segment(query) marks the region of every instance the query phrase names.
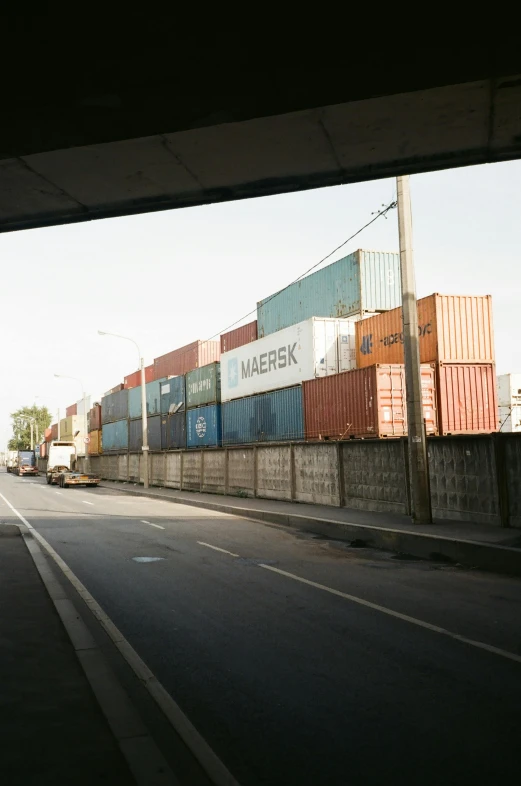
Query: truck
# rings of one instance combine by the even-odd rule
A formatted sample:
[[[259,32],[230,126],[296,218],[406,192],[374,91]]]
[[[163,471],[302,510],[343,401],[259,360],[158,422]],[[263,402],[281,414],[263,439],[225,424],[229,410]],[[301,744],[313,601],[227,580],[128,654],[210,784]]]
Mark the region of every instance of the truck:
[[[23,476],[29,475],[38,476],[38,469],[34,450],[18,450],[13,471],[16,475]]]
[[[17,460],[18,452],[14,450],[8,450],[6,458],[6,469],[8,473],[13,473]]]
[[[48,446],[48,457],[46,473],[47,484],[57,484],[62,488],[66,489],[73,485],[79,485],[96,487],[99,483],[101,479],[99,476],[84,472],[77,471],[75,467],[76,463],[76,447],[74,442],[70,441],[57,441],[51,442]]]

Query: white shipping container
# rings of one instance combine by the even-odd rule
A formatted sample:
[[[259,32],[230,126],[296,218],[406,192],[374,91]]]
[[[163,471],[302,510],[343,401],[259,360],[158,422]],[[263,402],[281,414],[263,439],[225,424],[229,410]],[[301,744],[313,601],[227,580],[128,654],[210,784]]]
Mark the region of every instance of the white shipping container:
[[[221,398],[223,402],[294,385],[306,380],[354,369],[356,360],[355,339],[355,324],[353,320],[313,317],[221,355]]]
[[[497,382],[499,413],[499,430],[503,432],[521,432],[521,373],[512,373],[498,376]]]

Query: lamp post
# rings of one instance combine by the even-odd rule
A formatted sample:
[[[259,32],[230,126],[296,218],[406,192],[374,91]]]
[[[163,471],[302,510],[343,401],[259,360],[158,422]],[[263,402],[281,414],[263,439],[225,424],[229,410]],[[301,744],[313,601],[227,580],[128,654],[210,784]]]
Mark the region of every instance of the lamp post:
[[[141,354],[140,348],[136,341],[132,338],[109,332],[98,330],[98,334],[102,336],[110,336],[129,341],[134,344],[137,350],[140,370],[141,382],[141,400],[142,422],[142,443],[143,465],[143,472],[144,488],[149,489],[149,447],[148,442],[147,419],[146,392],[144,359]]]
[[[75,377],[67,375],[57,374],[55,372],[54,377],[59,378],[71,379],[77,382],[80,386],[82,393],[83,405],[84,435],[85,465],[85,469],[87,469],[88,459],[88,442],[85,441],[88,439],[87,412],[87,407],[86,396],[83,384],[81,380]],[[58,420],[58,428],[60,432],[60,426]]]

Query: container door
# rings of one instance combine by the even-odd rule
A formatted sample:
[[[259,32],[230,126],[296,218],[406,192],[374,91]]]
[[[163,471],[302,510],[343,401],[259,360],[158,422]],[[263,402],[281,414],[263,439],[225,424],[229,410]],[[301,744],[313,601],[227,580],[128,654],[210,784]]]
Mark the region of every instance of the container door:
[[[379,413],[378,418],[380,435],[385,436],[401,436],[405,434],[406,430],[405,387],[404,368],[397,366],[377,367],[378,409]]]
[[[438,424],[436,398],[435,379],[434,368],[430,367],[421,367],[421,381],[422,403],[424,421],[427,434],[434,434],[438,433]]]
[[[329,376],[338,373],[339,368],[338,347],[337,336],[338,338],[338,323],[335,321],[327,321],[325,324],[325,335],[326,375]]]
[[[338,365],[339,363],[338,372],[353,370],[356,366],[355,323],[350,321],[347,323],[339,323],[339,334],[337,342]]]

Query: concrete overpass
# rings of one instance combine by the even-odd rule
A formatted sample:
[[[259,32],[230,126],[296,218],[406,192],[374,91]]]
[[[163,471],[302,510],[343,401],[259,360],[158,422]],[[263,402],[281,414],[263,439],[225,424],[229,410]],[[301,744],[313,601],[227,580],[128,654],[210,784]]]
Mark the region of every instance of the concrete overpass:
[[[207,49],[199,63],[201,76],[193,71],[195,41],[184,40],[183,47],[159,56],[151,44],[135,56],[91,42],[90,60],[67,61],[56,71],[56,61],[35,56],[27,45],[21,69],[12,69],[2,88],[3,121],[0,125],[0,232],[259,196],[437,169],[517,158],[521,155],[521,53],[498,47],[412,51],[402,63],[393,48],[374,48],[369,57],[361,58],[350,48],[342,64],[329,68],[299,65],[292,68],[274,68],[267,58],[263,68],[250,68],[241,57],[231,66],[223,65],[217,53]]]

